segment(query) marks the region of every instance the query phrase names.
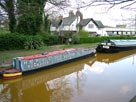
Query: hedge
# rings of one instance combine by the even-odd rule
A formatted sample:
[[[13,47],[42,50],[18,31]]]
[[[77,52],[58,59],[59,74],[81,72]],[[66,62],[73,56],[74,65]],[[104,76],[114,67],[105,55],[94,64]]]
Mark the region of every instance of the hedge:
[[[0,34],[0,50],[9,50],[13,49],[11,50],[18,49],[39,49],[44,46],[49,45],[53,45],[65,43],[65,41],[68,39],[62,38],[60,36],[48,34],[44,35],[34,35],[34,36],[18,34],[14,33],[15,34],[9,33],[7,34]],[[73,44],[78,43],[82,44],[83,43],[97,43],[105,40],[112,39],[136,39],[136,37],[130,36],[120,36],[104,37],[92,37],[80,38],[77,36],[72,36],[72,40],[74,42],[72,42]]]
[[[136,37],[132,36],[116,36],[108,37],[102,36],[104,37],[90,37],[84,38],[80,38],[80,43],[79,41],[80,44],[85,43],[96,43],[101,42],[105,40],[114,39],[136,39]]]
[[[42,35],[26,35],[15,33],[11,34],[13,33],[8,33],[10,34],[0,34],[0,50],[9,50],[13,49],[11,50],[18,49],[39,49],[44,46],[49,45],[53,45],[62,43],[60,41],[62,40],[60,40],[61,38],[59,36],[55,35],[49,35],[49,34],[44,36]]]

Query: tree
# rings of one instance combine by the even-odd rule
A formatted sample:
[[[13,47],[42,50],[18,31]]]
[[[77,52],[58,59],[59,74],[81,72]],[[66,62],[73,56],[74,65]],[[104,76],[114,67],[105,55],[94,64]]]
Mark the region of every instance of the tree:
[[[75,1],[77,5],[75,7],[75,5],[72,7],[78,8],[82,8],[90,6],[94,6],[107,5],[111,5],[111,7],[109,8],[111,8],[118,5],[123,4],[120,8],[124,8],[129,7],[135,4],[136,4],[136,1],[134,0],[86,0],[88,1],[80,0],[75,0]]]
[[[54,0],[0,0],[0,6],[4,11],[5,12],[7,13],[9,21],[9,29],[11,32],[15,32],[15,30],[15,29],[17,25],[17,29],[16,31],[22,33],[30,33],[34,34],[40,30],[41,24],[45,24],[41,22],[43,22],[43,17],[46,17],[42,15],[45,13],[44,8],[47,2],[50,2],[52,5],[60,7],[66,6],[67,2],[66,0],[56,0],[58,1]],[[31,32],[32,31],[34,32]]]
[[[42,21],[42,12],[43,4],[42,6],[41,2],[32,0],[27,1],[29,0],[19,0],[18,2],[17,0],[17,5],[18,3],[17,8],[18,16],[17,20],[18,20],[17,28],[17,32],[26,34],[30,34],[35,35],[36,33],[36,32],[40,31],[40,29]]]
[[[16,1],[12,0],[2,0],[4,1],[0,0],[0,5],[3,10],[3,12],[7,12],[8,17],[9,21],[9,30],[12,32],[16,31],[15,30],[16,22],[15,15],[15,11],[14,2]]]

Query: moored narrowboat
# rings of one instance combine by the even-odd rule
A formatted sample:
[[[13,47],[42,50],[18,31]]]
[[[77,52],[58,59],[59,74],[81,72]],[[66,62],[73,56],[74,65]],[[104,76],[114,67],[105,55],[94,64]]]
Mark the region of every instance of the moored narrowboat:
[[[13,59],[13,66],[14,68],[19,70],[23,72],[25,72],[39,69],[52,66],[53,65],[60,64],[60,63],[69,61],[74,60],[78,58],[84,57],[92,54],[92,56],[95,52],[95,49],[91,49],[77,48],[68,48],[70,49],[56,50],[58,51],[46,52],[41,54],[37,54],[28,56],[21,57],[17,57]]]
[[[131,50],[136,49],[136,40],[107,40],[103,41],[103,42],[98,44],[96,48],[96,52],[107,53],[111,53],[123,51]]]

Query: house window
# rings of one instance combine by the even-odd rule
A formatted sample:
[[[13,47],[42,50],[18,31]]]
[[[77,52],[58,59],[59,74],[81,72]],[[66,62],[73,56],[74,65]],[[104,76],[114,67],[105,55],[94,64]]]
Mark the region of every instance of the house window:
[[[94,25],[93,24],[89,24],[88,27],[89,28],[94,28]]]

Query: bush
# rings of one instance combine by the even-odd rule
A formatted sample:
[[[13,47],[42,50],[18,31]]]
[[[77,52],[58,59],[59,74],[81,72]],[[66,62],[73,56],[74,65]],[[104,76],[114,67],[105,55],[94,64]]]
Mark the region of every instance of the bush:
[[[80,38],[84,38],[89,37],[89,32],[82,30],[81,29],[78,33]]]
[[[44,44],[42,39],[44,39],[40,36],[36,35],[37,36],[28,36],[24,42],[24,48],[27,49],[40,49],[40,46],[41,48]]]
[[[17,34],[13,33],[15,34],[8,34],[0,35],[0,50],[9,50],[13,49],[11,50],[18,49],[38,49],[44,45],[43,40],[44,39],[40,36],[35,35],[37,36],[30,36],[26,35],[28,36],[19,34],[15,33]]]
[[[17,34],[3,34],[5,35],[0,35],[0,49],[3,50],[17,49],[21,49],[24,47],[22,46],[24,41],[24,36],[21,36]]]
[[[72,36],[72,43],[74,44],[78,44],[80,41],[79,35],[75,34]]]
[[[62,43],[60,42],[61,40],[60,41],[61,38],[61,37],[57,35],[46,34],[42,34],[44,44],[49,45],[53,45]]]

